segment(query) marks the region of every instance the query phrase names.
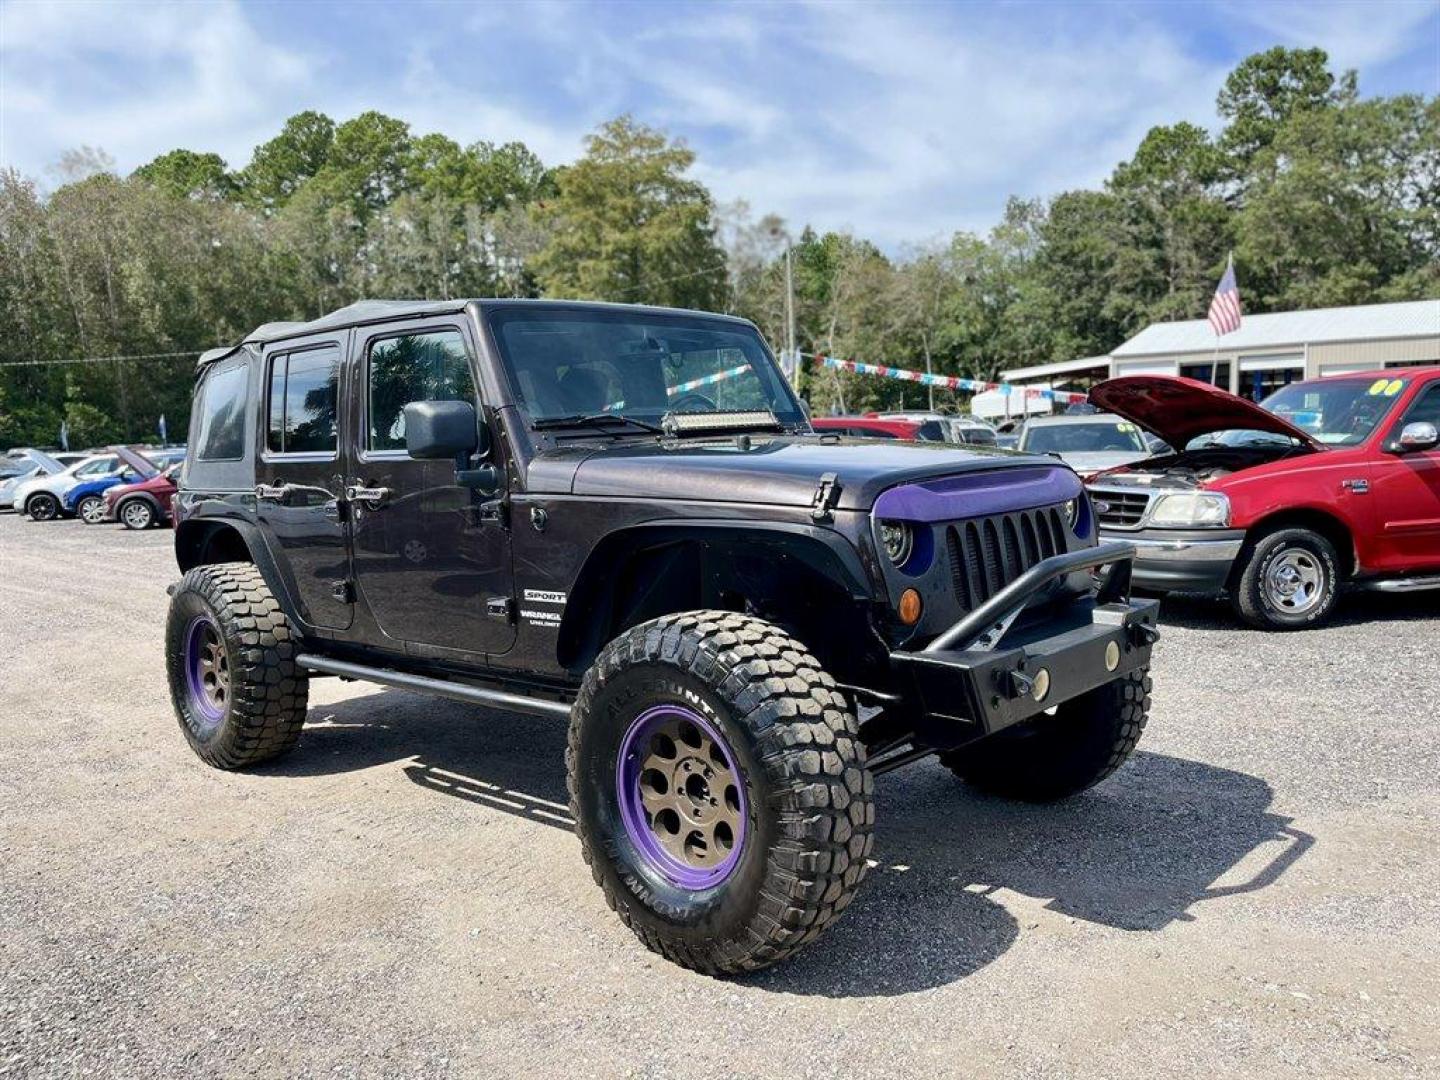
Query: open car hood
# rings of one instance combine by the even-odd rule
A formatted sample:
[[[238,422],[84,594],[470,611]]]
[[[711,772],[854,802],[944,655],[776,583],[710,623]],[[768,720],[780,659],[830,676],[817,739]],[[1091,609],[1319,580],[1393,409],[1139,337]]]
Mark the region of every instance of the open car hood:
[[[1101,408],[1121,416],[1156,434],[1179,452],[1194,438],[1225,430],[1236,429],[1260,431],[1291,437],[1312,448],[1325,449],[1309,433],[1254,403],[1211,385],[1187,378],[1157,375],[1137,375],[1112,379],[1095,386],[1089,393],[1090,401]]]
[[[144,480],[156,476],[160,471],[152,461],[136,451],[124,446],[115,446],[110,449],[127,465],[134,469]]]
[[[42,475],[55,475],[65,471],[68,465],[41,451],[28,448],[24,453],[24,457],[33,464],[38,466]]]

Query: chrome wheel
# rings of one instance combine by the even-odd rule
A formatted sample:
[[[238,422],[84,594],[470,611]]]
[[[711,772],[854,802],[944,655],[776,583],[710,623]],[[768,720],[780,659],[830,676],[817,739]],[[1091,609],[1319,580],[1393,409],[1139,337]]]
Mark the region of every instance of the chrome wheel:
[[[137,501],[133,501],[126,504],[121,511],[121,519],[128,528],[135,530],[144,530],[151,524],[152,512],[147,504]]]
[[[1327,571],[1322,561],[1315,553],[1303,548],[1286,548],[1274,558],[1265,573],[1264,586],[1267,601],[1277,610],[1291,614],[1302,614],[1317,606],[1325,595]]]
[[[104,518],[104,500],[96,495],[82,499],[77,509],[80,517],[85,524],[97,524],[102,522]]]

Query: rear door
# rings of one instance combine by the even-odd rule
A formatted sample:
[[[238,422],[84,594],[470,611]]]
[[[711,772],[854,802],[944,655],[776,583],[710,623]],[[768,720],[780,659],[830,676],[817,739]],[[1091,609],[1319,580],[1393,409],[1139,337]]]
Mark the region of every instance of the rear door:
[[[1380,526],[1379,544],[1382,563],[1375,568],[1395,571],[1440,569],[1440,449],[1399,454],[1380,452],[1373,468],[1373,500]],[[1383,432],[1381,447],[1397,439],[1406,424],[1427,422],[1440,427],[1440,376],[1422,386],[1410,404]]]
[[[256,472],[256,516],[303,618],[314,627],[346,629],[352,622],[354,598],[345,520],[337,411],[345,333],[280,343],[265,350],[260,414],[264,421]]]
[[[498,654],[508,650],[515,636],[508,528],[497,504],[456,483],[456,467],[453,461],[411,459],[405,450],[404,405],[416,400],[468,400],[483,417],[483,405],[477,393],[476,353],[468,322],[459,318],[440,318],[400,327],[368,327],[358,331],[352,348],[359,409],[358,436],[347,443],[349,484],[376,496],[351,501],[351,524],[356,576],[361,594],[385,634],[398,641],[473,653]]]

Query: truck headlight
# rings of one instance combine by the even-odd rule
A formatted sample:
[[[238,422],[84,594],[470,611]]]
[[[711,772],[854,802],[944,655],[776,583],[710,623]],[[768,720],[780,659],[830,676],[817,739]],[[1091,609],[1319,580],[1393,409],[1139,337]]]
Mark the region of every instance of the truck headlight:
[[[1150,525],[1166,527],[1226,527],[1230,521],[1230,510],[1228,498],[1221,493],[1195,492],[1165,494],[1158,497],[1152,505],[1148,521]]]
[[[895,567],[899,567],[905,564],[909,558],[914,546],[914,534],[912,528],[906,522],[892,521],[880,521],[881,540],[887,556]]]

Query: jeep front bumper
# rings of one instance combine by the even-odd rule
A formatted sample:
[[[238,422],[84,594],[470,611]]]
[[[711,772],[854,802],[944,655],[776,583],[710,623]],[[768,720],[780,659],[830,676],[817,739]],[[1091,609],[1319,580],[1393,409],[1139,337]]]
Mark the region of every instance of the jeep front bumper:
[[[910,697],[917,708],[915,743],[941,751],[998,731],[1149,665],[1159,603],[1129,597],[1130,572],[1136,549],[1128,543],[1112,542],[1042,560],[918,652],[892,652],[892,661],[909,683]],[[1028,603],[1054,581],[1072,573],[1108,568],[1091,594],[1028,622],[1022,618]]]

